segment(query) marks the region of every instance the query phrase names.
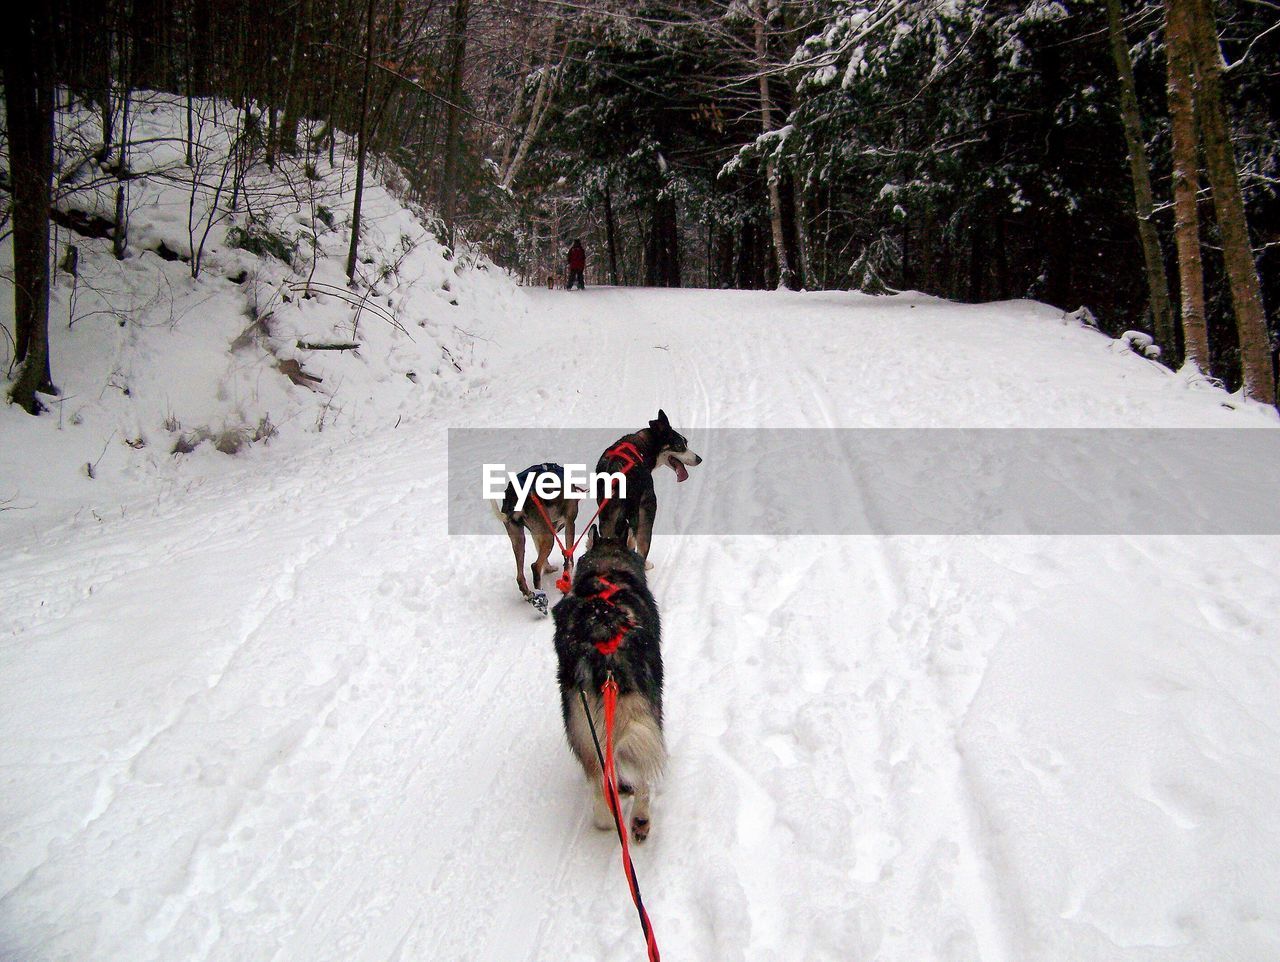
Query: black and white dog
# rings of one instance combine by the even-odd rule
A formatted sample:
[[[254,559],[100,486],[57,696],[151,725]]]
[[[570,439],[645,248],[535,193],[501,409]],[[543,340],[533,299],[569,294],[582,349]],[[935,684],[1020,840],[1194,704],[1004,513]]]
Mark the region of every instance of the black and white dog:
[[[657,605],[646,584],[644,561],[622,539],[607,537],[593,526],[588,533],[588,549],[576,566],[573,589],[554,607],[555,639],[563,718],[569,745],[579,761],[592,788],[594,824],[601,830],[612,827],[612,816],[601,785],[602,772],[579,692],[584,693],[602,750],[606,744],[601,689],[611,675],[619,688],[615,724],[614,761],[624,792],[634,795],[629,831],[638,843],[645,840],[650,832],[652,787],[667,761],[662,726],[663,667],[660,646],[660,623]]]
[[[652,567],[647,561],[650,548],[657,503],[652,473],[664,465],[674,470],[679,483],[688,478],[687,466],[697,466],[703,458],[689,450],[686,438],[672,428],[664,411],[659,410],[657,418],[650,421],[648,427],[620,438],[599,459],[596,469],[598,473],[626,472],[626,497],[609,500],[600,515],[600,529],[607,537],[627,541],[645,561],[645,567]]]
[[[530,492],[527,502],[517,511],[518,496],[513,482],[508,483],[501,506],[491,502],[510,539],[515,560],[517,585],[524,597],[543,614],[547,614],[547,600],[542,588],[542,575],[552,569],[548,558],[555,543],[554,531],[564,530],[564,544],[574,544],[574,529],[580,499],[572,497],[563,484],[565,471],[560,464],[548,462],[529,467],[516,476],[522,488]],[[538,475],[556,474],[560,485],[560,496],[540,502],[553,527],[548,525],[542,514],[531,502]],[[537,555],[530,567],[533,581],[532,591],[524,577],[525,529],[532,534]]]

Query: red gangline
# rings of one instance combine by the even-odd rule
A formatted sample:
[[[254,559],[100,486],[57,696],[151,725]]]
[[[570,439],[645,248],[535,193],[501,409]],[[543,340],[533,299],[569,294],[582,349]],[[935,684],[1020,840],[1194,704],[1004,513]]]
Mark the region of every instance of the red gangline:
[[[617,777],[614,763],[613,740],[618,687],[611,675],[602,689],[605,719],[605,744],[602,776],[607,800],[617,828],[622,850],[624,870],[633,900],[638,913],[645,938],[649,962],[660,962],[660,956],[649,918],[643,904],[633,863],[629,851],[627,833],[623,825],[621,804],[617,786]]]
[[[571,572],[573,556],[586,533],[612,499],[608,497],[601,501],[595,513],[585,527],[581,529],[572,546],[567,548],[558,533],[539,497],[531,491],[530,496],[553,536],[562,553],[565,563],[569,567],[556,582],[556,586],[563,594],[567,594],[572,587],[572,579]],[[606,452],[604,457],[625,461],[622,471],[623,476],[643,460],[634,444],[630,442],[622,442]]]

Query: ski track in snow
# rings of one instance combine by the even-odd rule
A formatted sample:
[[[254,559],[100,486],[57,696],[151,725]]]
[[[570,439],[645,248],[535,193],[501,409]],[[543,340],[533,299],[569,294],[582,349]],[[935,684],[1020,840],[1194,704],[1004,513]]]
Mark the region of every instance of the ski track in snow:
[[[92,524],[80,518],[0,557],[0,660],[4,795],[0,824],[0,955],[7,959],[617,960],[641,958],[642,944],[612,835],[590,827],[586,788],[561,735],[550,626],[516,596],[506,539],[446,536],[446,426],[639,426],[663,405],[694,447],[706,427],[1268,425],[1267,414],[1222,409],[1218,393],[1192,390],[1029,303],[962,308],[920,297],[596,290],[531,294],[531,315],[496,333],[488,362],[430,418],[285,458],[246,464]],[[1280,956],[1280,727],[1274,720],[1280,665],[1273,645],[1280,539],[1261,537],[666,537],[656,539],[650,581],[663,613],[670,765],[636,866],[660,945],[667,959],[788,960],[1250,959]],[[681,487],[659,477],[659,501],[716,497],[716,476],[786,468],[707,460]]]

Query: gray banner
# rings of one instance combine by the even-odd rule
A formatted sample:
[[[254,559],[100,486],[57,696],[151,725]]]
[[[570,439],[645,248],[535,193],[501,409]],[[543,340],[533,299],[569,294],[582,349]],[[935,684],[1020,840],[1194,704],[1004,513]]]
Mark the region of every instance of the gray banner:
[[[667,467],[657,471],[657,533],[706,534],[1280,534],[1280,429],[714,429],[688,433],[689,447],[705,459],[682,484]],[[502,464],[512,473],[543,461],[582,464],[592,471],[600,454],[627,430],[449,429],[449,533],[454,534],[502,534],[483,495],[483,464]],[[596,503],[584,500],[579,513],[580,527],[595,511]]]

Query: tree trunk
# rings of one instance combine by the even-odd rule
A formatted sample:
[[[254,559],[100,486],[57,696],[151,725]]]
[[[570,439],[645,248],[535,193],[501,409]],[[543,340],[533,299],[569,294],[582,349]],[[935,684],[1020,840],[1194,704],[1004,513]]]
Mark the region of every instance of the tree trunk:
[[[550,100],[555,84],[558,80],[560,68],[559,64],[554,66],[549,62],[543,66],[529,118],[515,155],[504,169],[501,180],[501,184],[504,190],[509,190],[514,182],[533,143],[537,138],[550,105]],[[556,23],[553,22],[552,33],[547,47],[554,45],[556,36]],[[561,55],[561,62],[568,53],[567,42]]]
[[[660,213],[656,196],[650,201],[650,221],[648,230],[646,234],[646,245],[644,261],[644,270],[645,286],[650,287],[660,286],[660,244],[659,240],[660,226]]]
[[[515,143],[513,134],[520,119],[520,115],[524,106],[524,90],[522,86],[515,91],[514,102],[510,111],[506,129],[502,136],[502,155],[497,167],[500,184],[505,177],[505,173],[509,168]]]
[[[757,271],[758,257],[756,251],[758,244],[758,232],[756,223],[749,220],[743,220],[740,226],[735,267],[735,287],[744,290],[759,289],[762,285]]]
[[[1009,278],[1010,274],[1008,258],[1010,247],[1007,236],[1007,220],[1001,212],[995,216],[994,222],[996,235],[995,242],[995,286],[995,300],[1007,300],[1010,296],[1010,285]]]
[[[126,41],[131,49],[133,64],[131,72],[135,84],[140,88],[169,89],[168,79],[169,53],[168,28],[170,19],[168,6],[160,0],[134,0],[126,6],[132,26]]]
[[[567,276],[566,265],[559,248],[560,240],[560,205],[558,199],[554,199],[552,205],[552,217],[549,223],[547,251],[547,272],[553,275],[563,274],[565,284],[567,288]]]
[[[1210,374],[1210,357],[1205,314],[1204,284],[1200,245],[1200,233],[1197,197],[1199,181],[1195,110],[1192,82],[1192,65],[1187,3],[1182,0],[1166,0],[1166,38],[1168,93],[1172,141],[1172,174],[1175,215],[1175,239],[1178,262],[1184,361],[1203,375]]]
[[[616,229],[613,210],[610,186],[606,180],[604,195],[604,207],[609,273],[609,283],[616,286],[618,282],[618,266],[616,240]]]
[[[236,122],[237,134],[231,146],[230,157],[232,164],[232,189],[229,207],[233,211],[237,210],[239,204],[242,170],[245,165],[244,157],[249,139],[251,115],[247,93],[240,96],[239,115]]]
[[[112,85],[112,53],[113,31],[109,24],[103,31],[102,40],[104,47],[102,62],[100,101],[102,128],[102,147],[99,159],[104,166],[110,164],[111,148],[113,142]]]
[[[922,293],[932,293],[938,288],[935,249],[935,216],[932,202],[926,199],[922,216],[920,236],[918,243],[921,252],[917,258],[920,262],[918,288]]]
[[[451,248],[456,244],[456,222],[459,187],[460,155],[461,104],[463,93],[463,75],[464,71],[469,0],[454,0],[450,44],[450,67],[446,121],[446,139],[441,194],[441,206],[442,216],[448,235],[448,242]]]
[[[117,162],[117,181],[115,203],[115,218],[113,238],[113,252],[117,260],[123,260],[127,250],[128,232],[127,190],[129,125],[130,119],[131,89],[126,75],[120,100],[122,118],[119,151]]]
[[[914,249],[912,243],[910,216],[903,218],[901,234],[901,269],[900,290],[915,290],[914,263],[913,259]]]
[[[301,0],[298,15],[294,22],[287,77],[283,112],[278,131],[278,144],[281,151],[292,156],[297,153],[297,133],[300,117],[304,79],[308,74],[305,64],[304,52],[310,20],[310,0]]]
[[[981,228],[986,224],[989,216],[988,206],[983,199],[977,202],[977,213],[968,228],[969,252],[968,300],[974,304],[983,300],[985,288],[984,282],[988,268],[986,253],[989,248],[987,238]]]
[[[792,179],[796,244],[800,270],[799,285],[804,288],[815,289],[816,285],[812,270],[809,248],[807,213],[807,203],[802,183],[802,178],[796,174]]]
[[[680,261],[678,216],[673,198],[655,191],[650,199],[650,224],[646,237],[645,280],[646,286],[680,287],[682,282]]]
[[[794,288],[794,279],[787,253],[783,229],[782,210],[777,167],[770,151],[766,164],[766,177],[768,190],[772,239],[778,270],[778,288]],[[755,24],[755,47],[761,108],[762,130],[766,134],[773,131],[772,104],[769,87],[767,53],[767,21],[769,9],[769,0],[758,0]]]
[[[190,3],[184,27],[185,68],[184,72],[185,96],[186,101],[185,109],[186,128],[185,159],[187,168],[193,168],[195,163],[194,150],[194,73],[192,31],[193,12],[190,8],[195,6]]]
[[[266,100],[267,129],[265,139],[265,160],[269,169],[275,170],[277,141],[277,112],[271,101],[271,94],[268,94]]]
[[[1259,279],[1250,243],[1243,201],[1228,124],[1222,88],[1222,64],[1213,12],[1207,0],[1170,0],[1174,3],[1189,2],[1188,15],[1192,45],[1196,109],[1202,135],[1207,171],[1223,245],[1223,257],[1231,291],[1240,347],[1245,395],[1257,401],[1275,405],[1277,401]]]
[[[679,288],[683,282],[682,265],[679,240],[679,219],[674,197],[668,196],[664,199],[665,213],[665,239],[667,263],[667,282],[665,286]]]
[[[10,392],[10,399],[35,416],[44,409],[35,393],[57,393],[51,381],[48,336],[49,294],[49,217],[53,163],[53,131],[54,97],[51,5],[35,4],[12,16],[3,39],[3,69],[13,207],[12,211],[14,266],[15,361],[23,365]]]
[[[1120,0],[1106,0],[1110,44],[1120,83],[1120,113],[1126,141],[1135,201],[1135,215],[1144,258],[1155,339],[1167,363],[1173,366],[1176,346],[1168,283],[1158,235],[1153,219],[1153,194],[1150,179],[1150,169],[1144,141],[1132,65],[1121,19]]]
[[[357,167],[350,243],[346,268],[349,285],[354,285],[358,252],[363,186],[368,142],[367,121],[371,79],[371,71],[374,53],[374,22],[375,0],[368,0],[366,26],[366,51],[364,75],[360,104],[360,112],[358,132]]]

